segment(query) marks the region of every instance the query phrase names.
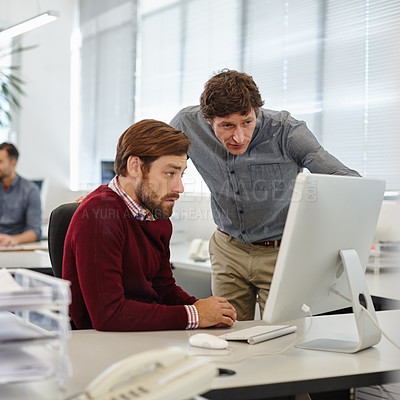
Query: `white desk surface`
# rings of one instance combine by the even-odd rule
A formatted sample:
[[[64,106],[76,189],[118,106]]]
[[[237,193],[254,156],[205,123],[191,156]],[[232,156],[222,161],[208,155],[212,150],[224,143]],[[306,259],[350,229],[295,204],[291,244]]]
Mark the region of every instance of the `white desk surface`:
[[[15,400],[60,400],[80,391],[98,374],[111,364],[135,353],[165,346],[176,346],[206,357],[220,368],[230,369],[237,373],[232,376],[221,376],[214,379],[211,390],[203,396],[210,399],[244,399],[248,400],[299,393],[356,387],[392,382],[400,382],[400,352],[384,337],[378,345],[355,354],[346,354],[298,349],[292,348],[282,354],[273,354],[284,348],[297,337],[297,333],[255,345],[236,342],[230,342],[230,350],[215,351],[191,348],[188,342],[189,336],[199,331],[128,332],[124,333],[87,331],[73,331],[68,347],[73,373],[64,392],[60,391],[55,380],[39,382],[11,384],[0,386],[0,399]],[[314,318],[312,330],[307,334],[307,338],[316,337],[323,335],[332,336],[334,332],[343,331],[352,315],[347,314]],[[383,329],[396,341],[400,343],[400,310],[378,312],[378,319]],[[259,322],[238,322],[237,327],[242,328]],[[216,334],[224,331],[220,329],[210,331]]]
[[[38,242],[30,243],[18,246],[19,250],[13,250],[12,248],[5,250],[0,250],[0,268],[33,268],[37,269],[46,268],[51,268],[51,264],[47,247],[47,240]]]
[[[51,264],[48,252],[41,250],[35,251],[18,251],[14,252],[10,251],[4,252],[0,252],[0,268],[25,268],[46,269],[51,268]]]

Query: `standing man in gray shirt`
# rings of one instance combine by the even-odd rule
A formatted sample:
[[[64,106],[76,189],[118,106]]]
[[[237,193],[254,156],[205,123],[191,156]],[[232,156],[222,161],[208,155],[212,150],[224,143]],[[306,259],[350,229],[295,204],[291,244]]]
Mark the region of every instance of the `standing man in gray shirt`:
[[[19,155],[17,148],[13,144],[5,142],[0,145],[0,246],[12,246],[23,243],[34,242],[40,240],[41,232],[41,204],[39,187],[34,183],[18,175],[15,170]]]
[[[296,120],[286,111],[274,111],[262,108],[263,102],[257,86],[250,75],[232,70],[224,70],[207,81],[200,99],[200,105],[184,108],[171,120],[171,125],[187,134],[192,143],[189,155],[211,192],[211,209],[217,228],[210,241],[210,252],[212,267],[212,290],[214,295],[224,297],[236,308],[238,321],[254,319],[255,306],[258,301],[262,315],[269,290],[296,176],[304,167],[313,173],[348,175],[359,175],[356,171],[349,169],[322,147],[303,121]]]

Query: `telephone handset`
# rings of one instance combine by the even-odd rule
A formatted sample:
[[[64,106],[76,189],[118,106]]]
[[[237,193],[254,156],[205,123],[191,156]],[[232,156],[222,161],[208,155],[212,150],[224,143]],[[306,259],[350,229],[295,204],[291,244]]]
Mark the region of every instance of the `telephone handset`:
[[[69,400],[108,400],[115,399],[156,400],[184,400],[209,390],[213,378],[217,375],[217,368],[203,359],[196,358],[180,349],[169,347],[140,353],[126,358],[113,364],[96,377],[87,387],[84,393],[69,398]]]
[[[197,239],[193,239],[191,243],[189,250],[189,258],[190,258],[196,261],[204,261],[210,258],[209,253],[209,241],[207,240]]]

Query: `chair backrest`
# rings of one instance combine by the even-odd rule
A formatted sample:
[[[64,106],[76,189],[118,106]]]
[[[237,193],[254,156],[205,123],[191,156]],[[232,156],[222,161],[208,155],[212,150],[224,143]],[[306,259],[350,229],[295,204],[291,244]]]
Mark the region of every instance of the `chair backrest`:
[[[50,215],[48,229],[48,246],[51,263],[54,276],[61,278],[62,276],[62,267],[64,244],[65,238],[71,219],[79,204],[80,203],[67,203],[59,206],[52,211]]]

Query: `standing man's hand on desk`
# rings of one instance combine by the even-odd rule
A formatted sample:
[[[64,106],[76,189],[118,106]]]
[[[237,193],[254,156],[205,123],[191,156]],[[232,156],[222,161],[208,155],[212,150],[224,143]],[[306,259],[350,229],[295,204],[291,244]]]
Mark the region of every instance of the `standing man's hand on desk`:
[[[219,327],[229,327],[233,325],[236,320],[236,311],[234,307],[224,298],[215,296],[211,296],[211,297],[204,299],[197,300],[194,304],[197,310],[199,318],[199,328],[203,328],[212,326]]]

